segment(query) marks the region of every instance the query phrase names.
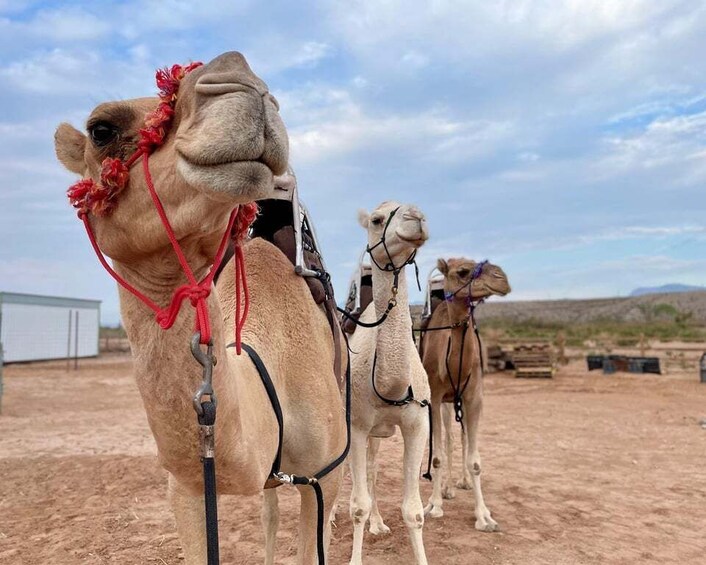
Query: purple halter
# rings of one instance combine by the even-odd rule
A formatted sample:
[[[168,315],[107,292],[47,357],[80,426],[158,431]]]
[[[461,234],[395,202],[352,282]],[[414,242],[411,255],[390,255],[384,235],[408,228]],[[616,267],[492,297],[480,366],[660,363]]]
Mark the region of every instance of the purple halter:
[[[469,282],[463,285],[453,292],[445,292],[445,301],[452,301],[461,290],[466,287],[469,287],[469,293],[466,299],[466,305],[470,308],[474,303],[471,290],[471,286],[474,280],[481,276],[485,265],[489,263],[487,259],[478,263],[472,273]],[[483,302],[482,298],[481,300],[477,301],[479,303]]]

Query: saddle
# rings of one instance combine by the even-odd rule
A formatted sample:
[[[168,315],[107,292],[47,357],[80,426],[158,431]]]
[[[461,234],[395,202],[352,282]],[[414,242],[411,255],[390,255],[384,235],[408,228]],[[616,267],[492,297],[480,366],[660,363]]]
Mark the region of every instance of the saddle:
[[[419,329],[421,330],[418,342],[418,349],[421,358],[423,352],[424,338],[424,331],[429,325],[433,314],[437,307],[445,301],[444,280],[443,275],[434,273],[438,270],[435,266],[428,276],[425,295],[425,302],[420,321]]]
[[[261,237],[278,247],[292,264],[296,273],[303,277],[316,304],[322,306],[327,316],[334,340],[335,358],[335,372],[341,389],[344,383],[343,365],[341,357],[341,328],[337,318],[334,294],[311,220],[303,203],[299,200],[295,173],[290,169],[285,174],[275,178],[275,193],[274,198],[258,201],[259,213],[251,228],[250,239]],[[215,281],[235,252],[231,243],[216,273]]]
[[[373,300],[372,279],[372,269],[371,265],[363,263],[363,259],[364,255],[361,255],[358,266],[351,278],[348,297],[346,302],[345,309],[353,319],[349,319],[342,315],[340,319],[343,329],[347,334],[352,335],[358,326],[355,323]]]

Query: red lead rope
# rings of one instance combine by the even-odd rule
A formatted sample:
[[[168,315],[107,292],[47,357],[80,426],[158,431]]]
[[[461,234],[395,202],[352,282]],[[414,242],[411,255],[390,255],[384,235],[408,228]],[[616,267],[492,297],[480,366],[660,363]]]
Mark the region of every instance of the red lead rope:
[[[117,273],[108,263],[98,245],[86,213],[79,214],[93,248],[101,264],[116,282],[155,312],[157,322],[162,329],[170,329],[175,322],[184,300],[188,298],[196,311],[195,331],[200,333],[202,344],[207,344],[211,339],[211,329],[207,301],[210,294],[215,274],[221,262],[234,224],[240,209],[239,205],[231,212],[226,230],[221,240],[210,271],[201,281],[197,281],[179,244],[154,186],[149,168],[149,153],[142,152],[143,169],[148,190],[172,246],[176,254],[183,271],[188,279],[188,283],[177,288],[168,307],[161,308]],[[241,333],[247,317],[249,306],[249,294],[247,284],[243,251],[237,241],[234,261],[236,292],[235,336],[237,354],[241,353]],[[244,293],[244,301],[241,314],[241,302],[240,297],[241,287]]]

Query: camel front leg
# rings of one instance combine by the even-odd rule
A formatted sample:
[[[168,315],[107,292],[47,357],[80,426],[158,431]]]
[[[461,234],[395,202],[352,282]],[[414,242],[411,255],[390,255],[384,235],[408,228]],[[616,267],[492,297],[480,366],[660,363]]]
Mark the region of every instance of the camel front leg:
[[[184,565],[207,565],[204,499],[202,495],[193,495],[180,485],[170,473],[168,480],[168,498],[176,520],[177,530],[184,554]]]
[[[369,517],[371,508],[371,501],[367,481],[367,446],[368,434],[354,427],[351,431],[351,442],[349,458],[351,472],[352,486],[350,502],[350,514],[353,524],[353,544],[350,565],[362,565],[362,549],[365,525]]]
[[[402,506],[402,513],[405,524],[407,526],[417,565],[427,565],[427,561],[423,541],[424,509],[420,494],[419,483],[420,471],[429,433],[428,424],[427,407],[410,407],[406,410],[415,409],[419,415],[411,425],[401,428],[404,441],[404,496]]]
[[[453,452],[454,448],[453,441],[453,430],[454,420],[453,405],[449,403],[443,403],[441,409],[444,424],[445,440],[445,472],[442,481],[442,497],[445,499],[453,499],[455,496],[455,491],[452,485],[453,477]]]
[[[471,474],[468,469],[469,466],[468,461],[468,444],[466,438],[466,434],[463,429],[461,433],[462,435],[461,441],[462,447],[462,477],[456,484],[457,488],[468,490],[472,490],[472,479]]]
[[[297,486],[301,500],[299,523],[299,538],[298,557],[297,561],[299,565],[318,565],[317,536],[318,509],[315,490],[312,486]],[[322,518],[324,531],[324,552],[327,557],[331,535],[331,516],[335,505],[341,482],[342,470],[340,466],[322,479],[319,484],[322,490],[324,506]]]
[[[467,466],[468,471],[471,477],[475,501],[475,518],[476,516],[475,528],[480,531],[491,532],[498,530],[498,525],[491,516],[490,510],[486,507],[481,488],[481,460],[477,445],[477,437],[480,418],[482,410],[482,399],[475,399],[475,401],[468,403],[468,407],[465,412],[464,421],[466,432],[464,440],[467,442],[467,448],[470,455]]]
[[[263,504],[261,514],[261,522],[263,526],[265,537],[265,565],[274,565],[274,559],[276,536],[279,524],[279,516],[278,497],[276,489],[272,488],[263,490]]]
[[[381,442],[380,438],[369,437],[368,441],[367,458],[367,473],[368,489],[371,496],[371,511],[369,521],[369,531],[374,535],[385,534],[390,532],[390,528],[384,523],[379,511],[376,495],[376,483],[378,470],[377,455]]]
[[[432,485],[432,493],[428,503],[423,512],[429,516],[435,518],[443,516],[443,508],[442,489],[443,479],[441,470],[444,450],[441,444],[442,438],[441,421],[441,395],[437,398],[432,398],[432,426],[433,430]]]

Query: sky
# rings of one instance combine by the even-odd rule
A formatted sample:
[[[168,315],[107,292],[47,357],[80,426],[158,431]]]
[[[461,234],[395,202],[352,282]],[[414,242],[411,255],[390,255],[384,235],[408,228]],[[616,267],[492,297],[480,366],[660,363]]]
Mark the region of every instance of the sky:
[[[116,324],[119,318],[116,286],[100,267],[64,192],[76,177],[62,169],[53,153],[53,132],[62,120],[82,129],[89,112],[100,102],[155,94],[154,70],[169,64],[209,60],[228,50],[240,50],[277,98],[290,135],[291,163],[298,176],[300,194],[310,211],[340,300],[345,297],[348,280],[367,239],[356,220],[358,208],[373,209],[384,200],[414,203],[427,215],[431,237],[418,254],[423,277],[439,257],[464,256],[500,264],[509,275],[514,300],[623,296],[635,288],[673,283],[706,284],[706,56],[706,2],[699,0],[529,0],[280,2],[210,1],[46,2],[0,0],[0,290],[101,299],[103,323]]]

